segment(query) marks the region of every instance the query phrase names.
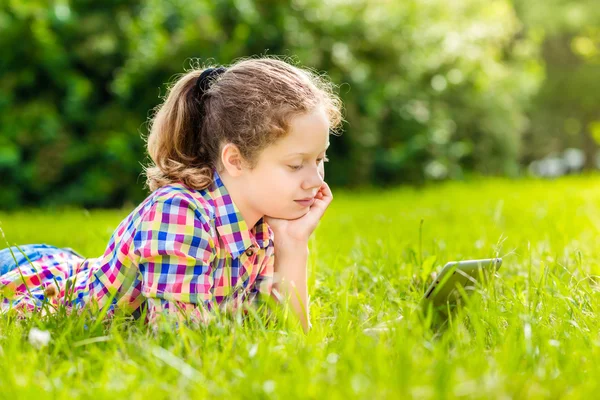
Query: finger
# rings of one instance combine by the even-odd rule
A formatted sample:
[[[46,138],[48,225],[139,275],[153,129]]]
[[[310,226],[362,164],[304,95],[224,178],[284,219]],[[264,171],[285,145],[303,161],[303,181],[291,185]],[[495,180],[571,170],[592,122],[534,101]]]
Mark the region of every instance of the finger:
[[[324,196],[323,191],[323,185],[321,185],[318,190],[315,196],[316,199],[323,199]]]
[[[308,230],[310,235],[315,230],[323,216],[328,206],[329,205],[322,200],[319,200],[316,205],[310,208],[309,212],[303,217],[306,221]]]
[[[333,195],[331,190],[329,186],[326,182],[323,182],[323,184],[320,189],[320,193],[322,193],[324,199],[327,198],[328,198],[330,202],[333,198]]]
[[[333,198],[331,191],[325,182],[319,193],[321,194],[321,198],[316,198],[314,203],[310,210],[314,213],[316,213],[316,217],[320,219],[328,207],[331,202]]]

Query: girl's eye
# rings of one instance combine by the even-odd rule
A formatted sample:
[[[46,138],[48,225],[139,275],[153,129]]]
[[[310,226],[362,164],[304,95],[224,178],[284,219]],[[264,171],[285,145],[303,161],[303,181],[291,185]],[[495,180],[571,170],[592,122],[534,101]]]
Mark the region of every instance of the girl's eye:
[[[300,165],[295,166],[293,165],[288,165],[288,166],[291,170],[296,171],[301,169],[303,165],[302,164]],[[327,162],[330,160],[325,156],[322,158],[317,158],[317,164],[319,164],[322,162]]]

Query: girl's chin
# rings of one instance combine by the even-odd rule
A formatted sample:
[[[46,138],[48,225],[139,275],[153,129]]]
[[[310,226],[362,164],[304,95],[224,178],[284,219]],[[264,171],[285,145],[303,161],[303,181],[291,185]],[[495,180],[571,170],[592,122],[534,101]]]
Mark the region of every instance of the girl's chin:
[[[308,213],[309,209],[308,206],[307,208],[298,210],[291,212],[282,213],[275,215],[269,215],[269,217],[274,218],[288,220],[295,220],[301,218]]]
[[[297,219],[302,217],[308,213],[310,209],[311,208],[307,207],[304,209],[300,210],[297,214],[297,216],[293,219]]]

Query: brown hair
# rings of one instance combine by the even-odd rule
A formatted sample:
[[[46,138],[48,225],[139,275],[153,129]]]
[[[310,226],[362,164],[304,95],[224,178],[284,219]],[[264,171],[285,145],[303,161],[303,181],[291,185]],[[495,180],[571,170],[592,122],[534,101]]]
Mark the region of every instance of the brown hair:
[[[261,58],[241,60],[228,67],[226,71],[216,76],[203,96],[199,96],[195,85],[204,69],[192,69],[179,78],[169,89],[163,104],[159,106],[150,123],[150,131],[147,142],[147,149],[153,163],[145,168],[148,188],[153,191],[167,184],[179,182],[198,190],[208,187],[213,181],[213,168],[220,168],[220,148],[223,143],[232,143],[236,145],[247,162],[254,167],[261,151],[288,133],[290,119],[294,116],[310,112],[321,105],[328,115],[332,132],[336,132],[342,120],[340,99],[334,93],[332,84],[319,75],[275,58]]]

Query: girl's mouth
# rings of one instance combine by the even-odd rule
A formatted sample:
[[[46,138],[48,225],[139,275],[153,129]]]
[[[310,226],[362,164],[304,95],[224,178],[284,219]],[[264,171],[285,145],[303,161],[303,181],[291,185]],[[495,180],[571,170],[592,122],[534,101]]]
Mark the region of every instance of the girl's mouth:
[[[313,205],[315,199],[313,198],[309,198],[311,199],[295,200],[295,202],[303,207],[309,207]]]

